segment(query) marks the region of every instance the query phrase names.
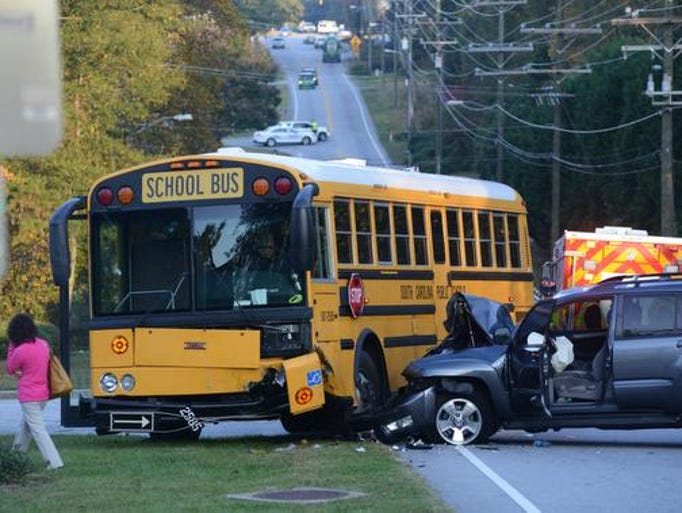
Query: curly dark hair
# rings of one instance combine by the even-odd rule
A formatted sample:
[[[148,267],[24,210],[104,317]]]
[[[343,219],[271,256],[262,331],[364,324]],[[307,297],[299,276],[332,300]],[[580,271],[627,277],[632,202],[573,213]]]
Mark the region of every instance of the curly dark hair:
[[[38,334],[37,328],[31,316],[25,313],[16,314],[8,323],[7,335],[12,344],[17,345],[27,342],[34,342],[34,341]]]

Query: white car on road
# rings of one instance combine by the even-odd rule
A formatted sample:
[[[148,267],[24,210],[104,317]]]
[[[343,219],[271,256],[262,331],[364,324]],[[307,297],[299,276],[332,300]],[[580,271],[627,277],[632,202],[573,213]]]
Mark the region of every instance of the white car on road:
[[[282,144],[298,144],[309,145],[317,141],[317,136],[312,130],[303,128],[295,128],[290,126],[276,125],[267,128],[261,131],[256,131],[253,136],[253,142],[270,147]]]
[[[318,125],[314,131],[312,122],[304,121],[280,121],[277,126],[282,126],[305,130],[309,130],[315,133],[317,141],[326,141],[331,135],[327,127]]]

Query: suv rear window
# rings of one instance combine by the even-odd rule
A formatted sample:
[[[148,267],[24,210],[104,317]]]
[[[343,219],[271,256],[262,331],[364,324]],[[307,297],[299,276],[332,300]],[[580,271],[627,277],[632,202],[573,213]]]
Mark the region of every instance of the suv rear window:
[[[682,327],[682,313],[680,309],[682,305],[676,302],[682,301],[679,296],[672,294],[667,295],[660,295],[624,296],[622,307],[622,323],[621,336],[628,337],[656,334],[669,334]]]

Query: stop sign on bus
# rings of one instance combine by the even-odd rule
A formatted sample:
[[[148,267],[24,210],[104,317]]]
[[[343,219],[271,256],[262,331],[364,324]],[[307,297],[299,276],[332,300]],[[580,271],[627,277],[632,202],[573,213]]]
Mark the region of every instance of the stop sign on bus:
[[[354,319],[355,318],[362,314],[364,306],[364,288],[362,280],[359,274],[353,273],[349,279],[347,290],[348,290],[348,301],[351,313]]]

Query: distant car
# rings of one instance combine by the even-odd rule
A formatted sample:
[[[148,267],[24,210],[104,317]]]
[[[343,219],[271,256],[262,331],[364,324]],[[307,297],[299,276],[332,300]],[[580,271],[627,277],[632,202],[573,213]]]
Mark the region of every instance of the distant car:
[[[312,34],[308,34],[304,39],[304,44],[315,44],[316,36]]]
[[[296,144],[309,145],[313,143],[318,139],[316,135],[311,129],[296,128],[289,126],[276,125],[267,128],[261,131],[256,131],[253,136],[253,141],[258,144],[261,144],[268,147],[273,147],[282,144]]]
[[[319,85],[319,74],[318,76],[317,68],[313,67],[302,67],[300,71],[301,74],[307,73],[313,75],[315,86]]]
[[[343,28],[344,29],[340,29],[337,35],[340,40],[343,41],[347,41],[351,39],[353,35],[351,31],[347,29]]]
[[[308,33],[315,33],[317,29],[316,25],[314,23],[308,22],[302,22],[299,28],[300,28],[301,32]]]
[[[301,72],[298,77],[298,89],[315,89],[317,85],[317,81],[315,75],[311,73],[307,72]]]
[[[286,46],[285,39],[282,37],[277,36],[279,37],[274,37],[271,41],[271,48],[274,49],[284,49]]]
[[[325,48],[324,47],[326,39],[326,36],[316,36],[314,42],[314,48],[319,49]]]
[[[314,131],[313,128],[313,123],[306,121],[280,121],[279,126],[283,126],[290,127],[297,129],[305,130],[309,130],[315,133],[317,141],[326,141],[330,137],[330,133],[327,127],[318,125]]]

